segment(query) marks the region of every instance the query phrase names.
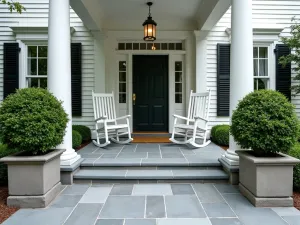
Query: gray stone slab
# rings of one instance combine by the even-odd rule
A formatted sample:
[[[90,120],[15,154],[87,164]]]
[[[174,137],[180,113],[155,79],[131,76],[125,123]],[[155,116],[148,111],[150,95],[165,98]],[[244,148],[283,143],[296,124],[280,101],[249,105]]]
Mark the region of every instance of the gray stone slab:
[[[139,196],[150,196],[167,195],[173,195],[170,184],[135,184],[133,190],[132,195]]]
[[[54,225],[63,224],[72,211],[74,207],[67,207],[63,208],[58,208],[36,209],[20,209],[5,221],[1,224],[4,225],[41,225],[39,224],[48,225]]]
[[[165,200],[167,215],[168,218],[205,218],[206,216],[201,206],[199,201],[196,196],[182,195],[181,196],[177,195],[178,196],[165,196]]]
[[[83,204],[79,203],[72,213],[64,225],[94,225],[96,221],[100,211],[102,207],[102,204]]]
[[[222,194],[235,193],[239,193],[238,187],[237,185],[223,184],[214,184],[215,188]]]
[[[276,213],[270,208],[256,208],[246,199],[241,195],[239,194],[225,194],[223,195],[226,201],[230,206],[239,218],[239,219],[243,224],[250,225],[257,225],[258,220],[260,224],[269,225],[287,225],[285,221]]]
[[[173,179],[173,175],[172,171],[168,170],[128,170],[128,172],[126,174],[126,178],[135,179]]]
[[[161,154],[159,153],[153,153],[149,152],[148,154],[148,158],[161,158]]]
[[[201,203],[211,203],[220,202],[224,202],[224,200],[220,193],[217,191],[213,185],[214,184],[194,184],[192,185]]]
[[[74,175],[74,178],[79,179],[83,178],[84,179],[100,179],[98,178],[105,179],[117,179],[124,178],[127,171],[128,170],[107,170],[103,169],[99,170],[92,170],[86,169],[88,170],[81,170]]]
[[[239,219],[235,218],[211,218],[210,220],[212,225],[244,225]]]
[[[141,159],[137,159],[123,158],[107,159],[109,158],[101,158],[97,160],[94,163],[95,166],[140,166],[141,164]]]
[[[162,159],[142,159],[142,166],[175,166],[188,166],[189,164],[186,159],[180,158],[166,158]]]
[[[92,188],[91,186],[83,196],[80,201],[80,203],[105,203],[106,200],[111,190],[111,187],[108,186],[104,187],[103,186],[95,187],[93,186]]]
[[[290,225],[300,225],[300,216],[284,216],[283,219]]]
[[[104,158],[117,158],[115,157],[119,154],[107,153],[103,153],[101,157],[101,159]]]
[[[171,184],[172,191],[174,195],[195,195],[195,193],[191,185],[189,184]]]
[[[131,195],[132,193],[133,188],[133,184],[115,184],[112,189],[109,195]]]
[[[53,208],[58,208],[71,207],[75,207],[80,200],[82,196],[83,195],[60,195],[51,203],[50,207]]]
[[[156,225],[156,220],[154,219],[127,219],[126,218],[125,223],[124,225]]]
[[[122,219],[101,219],[97,220],[97,221],[95,225],[124,225],[124,220]]]
[[[86,159],[91,158],[99,158],[103,155],[100,153],[101,154],[97,153],[92,153],[88,154],[83,153],[79,154],[82,156],[81,157]]]
[[[157,225],[211,225],[211,224],[208,218],[197,218],[195,219],[158,219],[157,221]]]
[[[87,190],[90,186],[91,185],[85,184],[73,184],[73,185],[66,187],[62,193],[62,195],[83,195]]]
[[[202,203],[202,205],[208,217],[212,218],[221,217],[236,217],[235,213],[232,211],[228,205],[229,204],[223,203]]]
[[[139,146],[136,150],[136,153],[160,153],[160,149],[158,148],[144,148],[146,147],[139,148]]]
[[[100,214],[100,218],[144,218],[145,206],[145,197],[143,196],[109,196]]]
[[[184,158],[183,154],[181,153],[162,153],[162,158]]]
[[[220,180],[224,179],[228,179],[228,176],[223,170],[219,169],[210,169],[208,170],[175,170],[173,171],[174,179],[178,178],[191,179],[211,179],[216,180],[220,179]]]
[[[300,211],[293,207],[275,207],[277,208],[272,208],[272,210],[276,212],[279,216],[300,216]]]
[[[178,148],[162,148],[160,149],[162,154],[181,154],[182,156],[182,153],[180,149]]]
[[[165,208],[164,197],[162,196],[147,196],[146,203],[146,217],[149,218],[165,218],[166,216]]]
[[[122,153],[118,154],[117,158],[129,158],[133,159],[136,158],[140,159],[143,158],[147,158],[147,153],[141,153],[138,152],[134,153]]]
[[[94,162],[98,159],[84,159],[82,163],[81,162],[81,166],[93,166]]]

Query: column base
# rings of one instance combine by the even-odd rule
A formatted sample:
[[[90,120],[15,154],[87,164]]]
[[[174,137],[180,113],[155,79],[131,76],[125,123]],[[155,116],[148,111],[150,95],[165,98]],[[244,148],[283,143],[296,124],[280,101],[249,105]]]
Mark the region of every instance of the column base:
[[[60,159],[61,160],[60,163],[61,166],[69,166],[71,165],[80,159],[82,158],[80,157],[82,156],[78,155],[73,149],[74,153],[69,155],[70,154],[66,155],[63,154]]]
[[[235,151],[228,149],[224,155],[221,156],[222,160],[224,160],[228,165],[233,166],[239,166],[239,157],[235,152]]]
[[[64,166],[60,166],[61,183],[64,185],[72,185],[73,183],[73,176],[76,172],[80,170],[80,166],[82,161],[85,159],[81,158],[71,165]]]
[[[223,169],[229,176],[229,183],[233,185],[238,185],[239,183],[239,166],[233,165],[229,165],[223,158],[219,158],[218,160],[222,165]]]

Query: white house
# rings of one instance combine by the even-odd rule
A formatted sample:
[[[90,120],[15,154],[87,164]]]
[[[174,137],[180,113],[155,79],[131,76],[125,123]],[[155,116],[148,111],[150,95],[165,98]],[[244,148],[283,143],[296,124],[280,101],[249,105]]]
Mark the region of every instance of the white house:
[[[0,5],[0,99],[20,88],[35,86],[47,87],[64,102],[64,107],[69,114],[73,114],[73,124],[82,124],[93,128],[92,89],[96,92],[115,92],[118,117],[127,114],[132,115],[131,128],[135,131],[158,131],[171,132],[174,113],[185,115],[190,91],[204,92],[208,89],[212,90],[212,103],[210,112],[210,125],[229,123],[229,115],[241,98],[254,89],[263,88],[280,90],[295,104],[300,117],[300,97],[292,97],[289,89],[291,85],[291,67],[282,68],[277,64],[278,57],[289,52],[288,48],[280,43],[280,36],[288,35],[292,17],[300,14],[300,1],[290,0],[273,1],[267,0],[154,0],[151,9],[152,18],[157,22],[156,37],[155,42],[145,42],[143,23],[148,16],[147,0],[19,0],[27,10],[21,14],[9,13],[5,5]],[[62,164],[70,165],[79,158],[71,147],[70,125],[63,145],[67,149],[62,158]],[[237,164],[236,146],[232,139],[226,157],[227,162],[233,165]]]

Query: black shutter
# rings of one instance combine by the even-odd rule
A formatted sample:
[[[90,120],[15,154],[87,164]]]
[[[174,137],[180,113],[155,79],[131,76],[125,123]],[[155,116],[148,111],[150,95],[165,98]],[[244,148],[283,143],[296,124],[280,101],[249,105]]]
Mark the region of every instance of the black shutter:
[[[276,90],[280,92],[286,96],[290,101],[291,99],[291,63],[287,64],[284,68],[280,63],[279,65],[279,60],[281,56],[285,56],[290,54],[291,51],[290,50],[288,46],[283,44],[277,44],[276,47],[275,51],[276,55]]]
[[[15,93],[16,89],[20,88],[19,87],[19,44],[17,43],[4,43],[4,60],[3,81],[3,99],[7,97],[10,94]]]
[[[230,96],[230,44],[217,44],[217,116],[229,116]]]
[[[72,99],[72,116],[81,116],[82,114],[82,61],[82,47],[81,43],[72,43],[71,46],[71,79]]]

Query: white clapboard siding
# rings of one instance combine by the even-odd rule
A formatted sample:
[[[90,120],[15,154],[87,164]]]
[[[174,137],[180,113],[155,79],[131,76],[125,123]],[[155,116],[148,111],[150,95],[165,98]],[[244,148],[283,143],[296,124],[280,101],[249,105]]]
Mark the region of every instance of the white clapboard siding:
[[[208,35],[207,58],[207,86],[212,90],[212,94],[210,124],[212,126],[218,124],[229,124],[229,117],[217,117],[217,48],[217,43],[229,43],[229,39],[225,31],[226,27],[230,27],[231,19],[231,9],[229,9],[212,30]],[[282,25],[283,28],[285,28],[281,34],[281,36],[289,35],[289,29],[287,29],[291,23],[291,19],[294,15],[300,18],[300,1],[291,1],[293,0],[285,1],[277,1],[273,0],[263,1],[253,0],[253,26],[260,25],[260,26],[265,25],[267,29],[268,25]],[[292,102],[295,104],[298,117],[300,117],[300,96],[292,97]]]
[[[70,8],[70,21],[72,26],[77,30],[72,36],[72,42],[78,42],[82,43],[82,108],[82,117],[73,117],[73,124],[79,124],[86,125],[93,129],[93,115],[92,98],[91,94],[94,87],[94,39],[90,32],[84,25],[81,20],[74,11]],[[21,14],[15,13],[10,13],[5,5],[0,4],[0,100],[3,100],[3,42],[16,42],[15,36],[9,26],[21,24],[30,26],[30,24],[40,24],[47,27],[48,19],[48,6],[49,0],[18,0],[27,10]]]

